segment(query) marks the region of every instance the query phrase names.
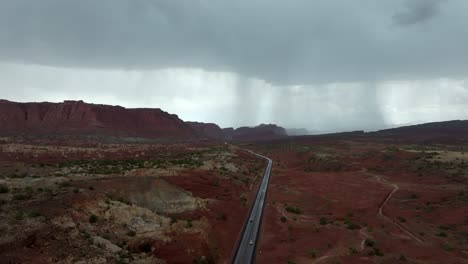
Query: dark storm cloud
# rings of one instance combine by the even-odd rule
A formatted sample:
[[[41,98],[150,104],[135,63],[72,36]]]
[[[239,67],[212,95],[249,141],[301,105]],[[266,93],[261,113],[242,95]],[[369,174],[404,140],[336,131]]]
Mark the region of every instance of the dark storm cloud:
[[[224,0],[215,1],[199,0],[185,1],[163,0],[43,0],[39,1],[23,0],[0,0],[0,61],[32,63],[62,67],[69,67],[117,69],[159,69],[175,67],[189,67],[217,71],[235,72],[246,77],[259,78],[278,85],[338,82],[372,82],[385,80],[465,77],[468,70],[466,52],[468,44],[468,19],[465,13],[468,7],[468,0],[449,0],[444,2],[444,12],[438,12],[439,0],[404,1],[400,0],[326,1],[297,0],[293,1],[247,0],[240,1]],[[428,20],[438,13],[437,23],[426,23],[426,28],[410,27],[395,27],[395,22],[406,25]]]
[[[403,25],[411,25],[427,21],[436,16],[439,12],[439,6],[443,0],[408,0],[405,12],[398,13],[393,16],[394,21],[398,24]]]

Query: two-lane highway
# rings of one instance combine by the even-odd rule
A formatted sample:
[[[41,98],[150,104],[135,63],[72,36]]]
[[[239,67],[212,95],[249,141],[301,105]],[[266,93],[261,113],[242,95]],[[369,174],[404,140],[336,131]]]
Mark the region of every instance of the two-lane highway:
[[[249,152],[255,155],[264,159],[268,160],[268,164],[265,170],[263,178],[260,186],[256,196],[255,202],[250,211],[249,217],[245,224],[243,233],[241,239],[234,256],[233,261],[234,264],[243,264],[254,263],[255,256],[255,252],[257,240],[259,236],[264,206],[266,198],[267,191],[272,165],[272,160],[269,158],[249,150]]]

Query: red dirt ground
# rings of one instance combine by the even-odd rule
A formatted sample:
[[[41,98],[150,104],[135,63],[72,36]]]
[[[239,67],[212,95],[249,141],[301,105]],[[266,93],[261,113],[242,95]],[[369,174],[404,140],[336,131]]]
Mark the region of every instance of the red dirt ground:
[[[430,173],[420,176],[410,172],[406,161],[418,155],[398,150],[387,161],[382,151],[391,145],[377,143],[359,144],[343,141],[308,144],[278,144],[259,147],[258,152],[270,157],[274,160],[272,176],[260,244],[258,248],[257,263],[468,263],[467,229],[468,225],[468,202],[454,202],[463,185],[453,183],[438,173]],[[376,248],[383,252],[383,256],[370,256],[371,247],[361,247],[365,238],[374,239]],[[378,214],[379,207],[393,189],[392,184],[397,184],[399,188],[392,196],[383,208],[383,212],[391,221]],[[443,224],[449,226],[446,237],[440,237],[435,235]],[[335,156],[333,158],[309,161],[310,158],[317,157],[320,152]],[[355,229],[348,229],[344,222],[345,218],[360,226]],[[302,212],[297,214],[284,210],[288,206],[299,207]],[[435,206],[430,212],[425,209],[427,201]],[[329,224],[320,225],[320,217],[325,217]],[[422,240],[423,244],[412,238],[411,234]],[[351,252],[350,248],[355,248],[355,253]]]

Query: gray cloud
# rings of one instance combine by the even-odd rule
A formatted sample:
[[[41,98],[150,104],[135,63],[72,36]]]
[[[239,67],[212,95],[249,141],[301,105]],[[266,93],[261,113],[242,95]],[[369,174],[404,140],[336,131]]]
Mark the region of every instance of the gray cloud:
[[[83,99],[91,102],[117,104],[132,107],[159,107],[180,115],[183,119],[216,122],[223,126],[238,126],[272,122],[291,127],[306,127],[313,130],[337,131],[355,129],[374,129],[396,124],[468,117],[468,89],[462,81],[467,79],[468,68],[466,48],[468,44],[468,0],[361,0],[357,5],[355,1],[331,0],[314,1],[306,0],[281,1],[261,0],[197,0],[185,1],[163,0],[0,0],[0,92],[4,98],[21,101]]]
[[[395,23],[406,26],[415,24],[427,21],[435,17],[439,12],[440,4],[445,1],[441,0],[407,0],[406,11],[398,13],[393,16]]]
[[[21,0],[0,0],[0,60],[66,67],[118,69],[160,69],[178,67],[190,67],[216,71],[235,72],[248,78],[255,77],[278,85],[324,83],[331,82],[376,81],[402,79],[422,79],[444,77],[465,77],[468,71],[466,51],[468,44],[468,19],[464,12],[468,7],[468,1],[460,0],[447,1],[444,6],[447,12],[440,13],[436,24],[424,31],[411,27],[392,27],[393,19],[402,24],[409,24],[429,18],[437,13],[438,0],[422,0],[408,6],[408,11],[392,16],[404,8],[406,0],[388,0],[384,1],[364,0],[357,4],[353,1],[310,1],[306,0],[286,1],[248,0],[232,1],[114,0],[43,0],[39,1]]]

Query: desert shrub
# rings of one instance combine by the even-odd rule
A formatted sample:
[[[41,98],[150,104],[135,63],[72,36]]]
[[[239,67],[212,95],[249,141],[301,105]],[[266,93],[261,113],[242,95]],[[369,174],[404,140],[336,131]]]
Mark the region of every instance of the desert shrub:
[[[314,249],[310,249],[312,250],[308,250],[310,251],[308,252],[310,257],[315,258],[317,257],[317,253]]]
[[[322,225],[326,225],[328,222],[327,218],[322,216],[322,218],[321,216],[319,221],[321,226]]]
[[[136,234],[136,232],[132,230],[130,230],[127,232],[127,236],[134,237]]]
[[[297,263],[293,260],[288,260],[288,262],[286,263],[291,264],[295,264]]]
[[[400,261],[406,261],[407,259],[405,255],[401,254],[399,258]]]
[[[72,186],[71,185],[71,183],[67,181],[62,181],[64,182],[60,182],[58,185],[63,188],[68,187]]]
[[[436,236],[443,237],[447,237],[447,235],[444,231],[440,231],[440,232],[436,234]]]
[[[23,173],[19,174],[15,173],[13,174],[12,175],[11,173],[10,178],[25,178],[27,175],[27,173]]]
[[[447,243],[444,243],[442,246],[442,248],[446,251],[453,251],[455,248],[451,245]]]
[[[291,213],[300,214],[302,213],[302,211],[299,207],[291,206],[287,206],[286,208],[286,212],[287,211]]]
[[[241,199],[241,202],[244,206],[247,205],[247,198],[243,197],[239,198]]]
[[[374,255],[381,257],[385,255],[384,254],[379,248],[374,248]]]
[[[188,228],[192,228],[193,226],[192,220],[188,220],[186,226]]]
[[[8,186],[1,184],[0,185],[0,193],[8,193],[9,191],[9,190]]]
[[[226,221],[227,220],[227,216],[226,213],[221,213],[219,217],[220,220]]]
[[[368,247],[373,247],[375,245],[375,241],[374,241],[370,239],[366,239],[365,241],[365,245]]]
[[[209,255],[206,257],[204,256],[193,259],[193,263],[196,264],[214,264],[217,262],[213,259],[215,258],[211,255]]]
[[[283,223],[287,221],[287,218],[284,216],[283,215],[280,219],[282,223],[283,221]]]
[[[98,220],[98,219],[97,215],[93,214],[91,214],[89,218],[89,223],[93,223],[92,224],[97,222]]]
[[[33,218],[42,216],[43,215],[39,212],[34,210],[29,212],[28,213],[28,217]]]
[[[30,198],[33,196],[29,193],[18,193],[13,195],[13,200],[25,200]]]
[[[406,220],[404,217],[399,216],[398,219],[399,221],[403,223],[407,221]]]
[[[346,226],[347,224],[347,229],[353,230],[355,229],[359,229],[360,227],[361,226],[353,222],[348,219],[347,218],[344,222]]]
[[[439,225],[438,228],[442,230],[448,230],[451,228],[449,226],[441,225]]]
[[[350,247],[349,250],[350,254],[356,254],[358,252],[356,248],[352,247]]]

